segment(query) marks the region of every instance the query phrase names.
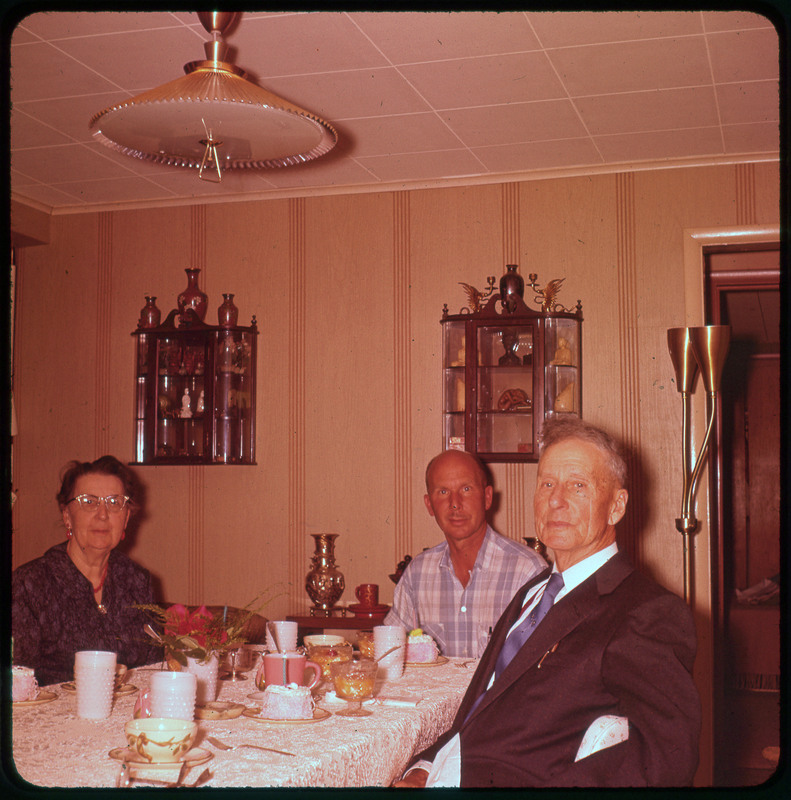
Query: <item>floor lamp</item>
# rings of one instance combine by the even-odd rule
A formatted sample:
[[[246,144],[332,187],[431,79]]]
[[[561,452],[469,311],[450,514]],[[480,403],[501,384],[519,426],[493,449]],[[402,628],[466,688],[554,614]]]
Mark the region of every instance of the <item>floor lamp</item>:
[[[691,605],[692,584],[692,536],[699,525],[694,513],[694,506],[698,480],[706,458],[711,434],[714,427],[717,409],[716,396],[720,389],[722,371],[730,343],[730,326],[718,325],[667,329],[668,347],[675,372],[677,389],[682,394],[682,442],[683,482],[681,514],[676,520],[676,526],[683,538],[684,580],[684,600]],[[708,419],[704,440],[697,458],[693,465],[693,447],[690,423],[691,417],[691,400],[698,371],[700,371],[709,400]]]

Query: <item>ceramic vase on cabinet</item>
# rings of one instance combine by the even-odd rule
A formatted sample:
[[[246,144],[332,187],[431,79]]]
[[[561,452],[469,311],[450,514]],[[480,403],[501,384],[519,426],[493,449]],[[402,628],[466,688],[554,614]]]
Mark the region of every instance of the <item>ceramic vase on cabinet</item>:
[[[188,656],[186,671],[196,675],[197,683],[196,704],[201,705],[206,703],[215,701],[218,693],[218,678],[219,658],[215,652],[205,662],[200,662]]]
[[[140,318],[138,322],[138,328],[145,329],[153,328],[159,325],[161,318],[161,311],[156,305],[156,296],[151,296],[145,295],[146,305],[141,309]]]
[[[224,302],[218,309],[218,323],[220,328],[231,328],[237,326],[238,314],[238,309],[233,302],[234,294],[228,293],[223,293]]]
[[[188,268],[184,270],[187,274],[188,284],[185,290],[178,295],[177,300],[179,310],[182,315],[186,309],[191,308],[203,322],[207,311],[208,303],[208,296],[198,287],[198,277],[201,269],[192,269]]]
[[[517,270],[518,265],[506,265],[506,273],[500,278],[500,293],[502,305],[512,313],[516,307],[514,300],[515,297],[523,298],[524,294],[524,280]]]
[[[335,540],[339,534],[327,533],[311,534],[315,542],[315,550],[311,562],[311,568],[306,577],[305,588],[314,605],[310,613],[317,616],[330,616],[334,605],[340,599],[345,587],[345,581],[342,573],[335,565]]]

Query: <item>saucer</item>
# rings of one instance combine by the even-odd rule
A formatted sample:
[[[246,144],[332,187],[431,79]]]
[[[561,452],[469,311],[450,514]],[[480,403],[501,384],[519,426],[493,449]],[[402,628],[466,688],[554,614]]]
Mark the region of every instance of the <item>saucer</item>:
[[[124,683],[114,690],[114,696],[122,696],[131,694],[138,691],[138,687],[131,684]],[[74,681],[71,681],[60,684],[60,688],[67,693],[76,693],[76,686]]]
[[[224,720],[236,718],[240,716],[245,708],[243,704],[219,701],[212,701],[205,704],[195,706],[195,715],[196,719],[214,720]]]
[[[417,667],[421,668],[434,667],[448,663],[449,659],[445,656],[439,655],[436,661],[432,662],[405,662],[405,667]]]
[[[121,761],[125,761],[138,767],[142,767],[154,769],[164,769],[177,767],[184,762],[191,766],[199,765],[211,759],[214,755],[211,751],[201,748],[193,748],[183,755],[181,758],[174,762],[149,762],[135,750],[128,747],[113,748],[109,753],[109,757]]]
[[[360,604],[352,604],[348,606],[348,610],[355,614],[358,617],[365,617],[369,618],[374,617],[380,617],[385,616],[389,609],[389,606],[385,604],[379,604],[372,606],[364,606]]]
[[[17,701],[12,703],[13,708],[20,707],[34,706],[50,702],[56,699],[58,696],[55,692],[47,691],[40,691],[35,699],[24,701]]]
[[[243,715],[258,722],[277,724],[309,724],[321,721],[330,717],[332,713],[327,710],[318,707],[313,709],[313,717],[310,719],[270,719],[261,717],[259,713],[261,709],[257,707],[253,708],[245,708]]]

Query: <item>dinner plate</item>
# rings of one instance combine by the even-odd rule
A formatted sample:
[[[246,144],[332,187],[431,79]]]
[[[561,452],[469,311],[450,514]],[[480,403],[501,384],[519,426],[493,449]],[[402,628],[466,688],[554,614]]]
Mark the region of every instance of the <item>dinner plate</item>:
[[[331,716],[331,712],[321,708],[314,708],[312,719],[270,719],[259,716],[260,708],[246,708],[243,713],[247,717],[259,722],[277,724],[310,724],[325,720]]]
[[[32,700],[22,701],[17,701],[12,703],[13,708],[39,705],[50,702],[56,699],[58,696],[55,692],[43,690],[38,693],[36,698]]]
[[[190,767],[204,763],[212,758],[214,754],[210,751],[202,748],[193,748],[175,762],[149,762],[136,751],[128,747],[113,748],[109,753],[109,757],[121,761],[125,760],[137,768],[141,767],[153,769],[172,769],[179,766],[182,762],[186,762]]]
[[[245,708],[243,704],[219,701],[213,701],[202,705],[195,705],[195,716],[197,719],[214,720],[224,720],[237,718],[241,715]]]
[[[118,688],[114,690],[114,696],[123,696],[131,694],[138,691],[138,687],[131,684],[124,683]],[[70,693],[76,693],[76,686],[74,681],[61,683],[60,688],[64,691]]]
[[[445,656],[439,655],[436,661],[432,662],[405,662],[405,667],[417,667],[421,668],[434,667],[448,663],[449,659]]]

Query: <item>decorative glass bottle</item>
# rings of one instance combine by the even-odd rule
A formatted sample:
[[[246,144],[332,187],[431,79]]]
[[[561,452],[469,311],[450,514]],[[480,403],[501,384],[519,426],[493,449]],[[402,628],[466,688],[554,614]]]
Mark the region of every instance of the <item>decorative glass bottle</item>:
[[[234,294],[230,293],[223,293],[224,302],[218,309],[218,323],[220,328],[231,328],[237,326],[238,314],[238,309],[233,302]]]
[[[179,294],[177,300],[179,311],[183,315],[186,309],[191,308],[203,322],[207,311],[208,303],[208,296],[198,288],[198,277],[201,269],[193,269],[187,268],[185,270],[188,280],[188,284],[185,290]]]
[[[331,616],[333,606],[340,599],[345,587],[344,575],[335,567],[335,540],[339,534],[328,533],[311,534],[315,541],[315,550],[311,563],[311,568],[306,577],[305,589],[314,605],[310,610],[313,616]]]
[[[161,314],[160,310],[156,305],[156,296],[151,296],[145,295],[146,305],[141,309],[140,318],[138,322],[138,328],[144,329],[153,328],[159,325],[161,318]]]
[[[516,306],[514,302],[514,297],[524,298],[524,280],[518,272],[518,265],[506,265],[506,273],[500,278],[500,289],[501,303],[509,312],[513,312]]]

